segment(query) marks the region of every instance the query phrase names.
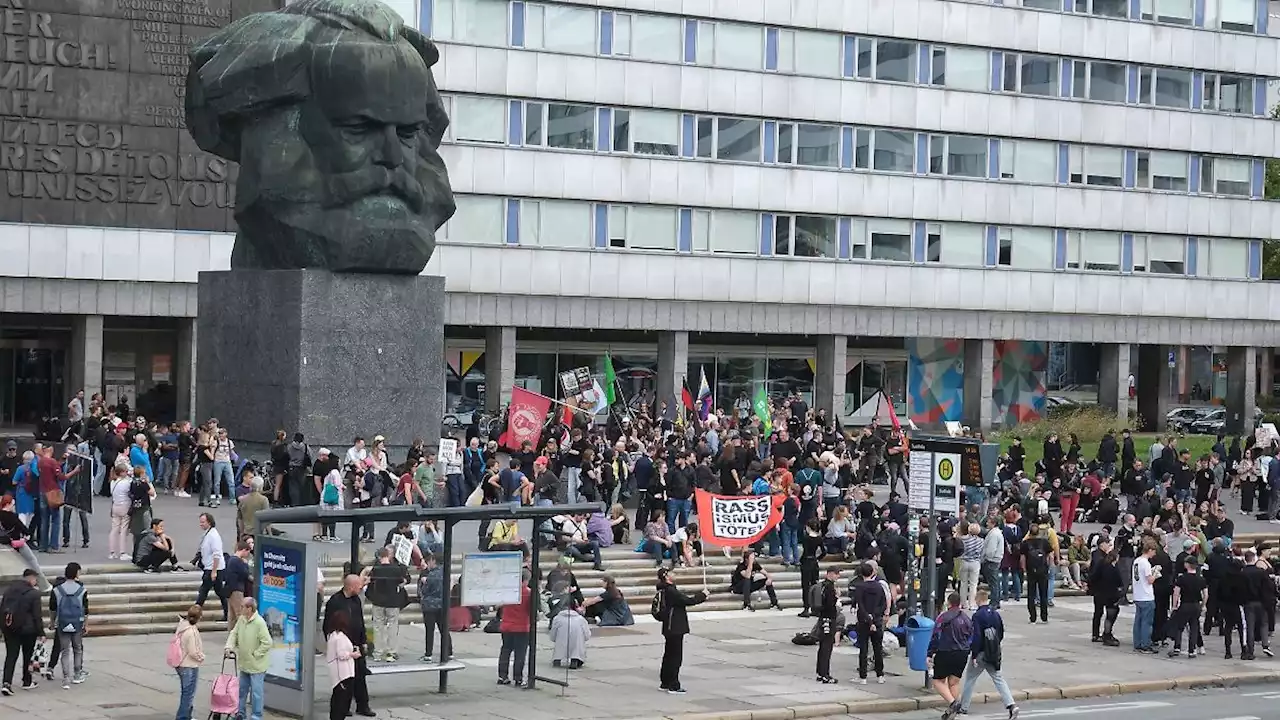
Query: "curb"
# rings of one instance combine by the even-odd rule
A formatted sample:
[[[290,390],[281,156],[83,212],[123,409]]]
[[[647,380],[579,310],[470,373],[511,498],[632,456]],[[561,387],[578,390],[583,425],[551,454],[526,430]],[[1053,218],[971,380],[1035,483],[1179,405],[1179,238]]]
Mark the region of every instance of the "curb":
[[[1087,684],[1058,687],[1043,686],[1013,693],[1015,701],[1077,699],[1203,688],[1228,688],[1280,682],[1280,671],[1191,676],[1154,680],[1137,680],[1129,682]],[[788,720],[869,714],[906,712],[942,707],[942,699],[935,696],[919,696],[908,698],[895,698],[837,703],[812,703],[780,708],[769,708],[671,715],[665,716],[664,720]],[[975,694],[973,703],[995,703],[1001,701],[997,692]]]

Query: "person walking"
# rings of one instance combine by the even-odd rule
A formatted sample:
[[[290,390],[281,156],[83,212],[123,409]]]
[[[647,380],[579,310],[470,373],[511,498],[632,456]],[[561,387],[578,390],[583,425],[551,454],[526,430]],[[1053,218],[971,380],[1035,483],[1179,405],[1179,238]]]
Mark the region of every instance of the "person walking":
[[[1093,597],[1094,610],[1092,620],[1092,641],[1101,643],[1108,647],[1117,647],[1121,644],[1113,635],[1113,629],[1120,612],[1119,602],[1124,596],[1124,589],[1118,566],[1119,556],[1112,548],[1112,543],[1108,540],[1103,540],[1099,545],[1099,551],[1102,555],[1090,570],[1087,582],[1088,591]],[[1105,614],[1105,627],[1101,624]]]
[[[986,582],[989,589],[989,603],[998,610],[1006,591],[1003,581],[1004,576],[1001,570],[1001,563],[1004,558],[1006,550],[1006,541],[998,516],[993,516],[988,519],[988,527],[983,546],[980,574],[982,579]]]
[[[228,622],[229,616],[227,599],[223,590],[220,574],[225,567],[225,561],[223,543],[216,526],[216,521],[210,512],[200,514],[198,522],[200,529],[204,531],[197,555],[197,565],[202,571],[202,581],[194,604],[203,606],[211,589],[218,598],[222,609],[222,622]]]
[[[881,581],[875,577],[875,571],[870,563],[863,563],[859,569],[860,580],[851,588],[856,615],[856,627],[859,655],[858,664],[859,684],[866,684],[868,673],[867,651],[869,645],[874,655],[874,668],[878,684],[885,683],[883,639],[889,608],[888,599]]]
[[[448,634],[447,613],[445,609],[444,586],[443,574],[434,554],[428,553],[423,557],[424,567],[418,579],[418,594],[425,633],[425,650],[420,662],[428,663],[433,662],[435,632],[438,628],[441,640],[442,661],[452,658],[450,638]]]
[[[252,581],[252,571],[247,563],[253,552],[252,547],[248,540],[241,540],[236,544],[235,552],[224,557],[226,565],[221,577],[221,584],[229,612],[228,631],[233,631],[238,620],[238,611],[243,607],[242,600],[249,595]]]
[[[1008,713],[1009,720],[1017,720],[1020,711],[1013,698],[1011,690],[1001,674],[1004,625],[998,610],[992,605],[980,607],[972,619],[972,633],[969,645],[970,662],[965,671],[960,697],[953,701],[943,713],[942,720],[952,720],[958,714],[968,714],[970,704],[977,681],[984,673],[990,677]]]
[[[1027,589],[1027,604],[1031,624],[1037,622],[1037,603],[1039,606],[1039,620],[1048,623],[1048,612],[1051,552],[1050,542],[1042,536],[1042,527],[1032,525],[1026,538],[1021,544],[1021,568],[1026,577]]]
[[[177,641],[179,650],[178,663],[175,668],[180,682],[180,696],[175,720],[192,720],[194,699],[198,684],[200,667],[205,660],[202,639],[198,626],[202,613],[202,608],[197,605],[192,605],[178,624],[173,638]]]
[[[977,593],[986,543],[981,534],[981,526],[975,522],[963,527],[963,533],[961,537],[962,549],[960,561],[959,587],[965,610],[974,611],[977,607]]]
[[[816,681],[825,684],[834,684],[838,682],[831,674],[831,657],[839,629],[837,625],[837,617],[839,613],[838,595],[834,584],[839,577],[839,570],[833,566],[826,570],[825,577],[820,587],[820,599],[817,624],[818,648],[816,660]]]
[[[1255,660],[1255,644],[1260,643],[1264,654],[1268,657],[1275,655],[1270,647],[1270,635],[1267,619],[1266,608],[1274,608],[1276,603],[1276,590],[1271,574],[1260,565],[1257,553],[1253,548],[1247,548],[1243,554],[1244,566],[1242,570],[1246,592],[1244,597],[1245,627],[1245,651],[1241,659]]]
[[[360,574],[349,573],[344,576],[342,589],[329,598],[325,605],[324,630],[327,635],[336,631],[337,622],[334,620],[339,612],[344,613],[347,620],[344,633],[354,647],[360,650],[360,654],[354,657],[355,671],[351,681],[352,686],[350,698],[354,701],[356,714],[366,717],[373,717],[377,714],[371,709],[366,679],[368,674],[366,657],[367,649],[367,635],[365,626],[361,596],[365,581]],[[344,709],[344,714],[351,709],[349,703]]]
[[[22,688],[30,690],[39,686],[32,674],[32,661],[37,640],[44,637],[45,632],[39,592],[35,589],[40,574],[29,568],[24,570],[21,579],[14,582],[6,591],[0,602],[0,617],[6,618],[2,630],[5,646],[5,655],[0,695],[13,696],[12,681],[20,653],[22,660]]]
[[[329,720],[345,720],[351,705],[356,671],[356,662],[361,656],[361,650],[353,645],[348,635],[350,622],[346,611],[337,611],[331,616],[325,616],[330,628],[327,636],[325,656],[331,679],[331,693],[329,707]]]
[[[268,663],[268,656],[273,646],[273,642],[265,621],[257,611],[256,601],[252,598],[244,598],[239,614],[239,620],[229,634],[224,650],[224,656],[235,657],[239,673],[239,703],[237,716],[245,720],[263,720],[263,685]]]
[[[529,587],[530,571],[526,568],[522,573],[521,598],[519,604],[503,606],[499,627],[501,635],[501,646],[498,662],[498,685],[511,685],[514,676],[514,686],[522,686],[524,682],[524,672],[529,649],[529,636],[532,608],[532,594]]]
[[[82,684],[88,676],[84,669],[83,637],[88,609],[87,589],[79,580],[81,565],[72,561],[66,566],[63,581],[51,590],[49,606],[60,651],[63,689],[70,689],[71,683]],[[53,662],[51,658],[50,677]],[[74,676],[72,673],[74,660]]]
[[[1135,617],[1133,625],[1133,648],[1135,652],[1152,654],[1156,652],[1152,644],[1152,635],[1155,613],[1155,585],[1160,573],[1158,566],[1153,566],[1152,561],[1157,551],[1157,543],[1154,538],[1145,538],[1143,542],[1141,555],[1134,561],[1132,577],[1133,603],[1135,607]]]
[[[665,641],[664,650],[660,671],[660,688],[671,694],[683,695],[686,691],[680,683],[679,674],[682,665],[684,638],[690,631],[686,608],[705,602],[708,594],[705,588],[692,594],[685,594],[676,587],[675,580],[669,568],[658,569],[655,603]]]
[[[1169,621],[1167,635],[1173,640],[1173,649],[1169,651],[1168,656],[1174,658],[1181,656],[1181,637],[1184,626],[1187,631],[1187,657],[1194,658],[1203,643],[1200,633],[1200,617],[1201,611],[1208,598],[1208,587],[1204,578],[1199,572],[1199,560],[1192,554],[1184,558],[1185,571],[1175,578],[1171,605],[1173,612]]]
[[[932,687],[949,706],[957,699],[961,678],[964,674],[972,632],[972,623],[961,607],[961,596],[953,591],[947,598],[948,609],[938,616],[928,650],[928,665],[932,671]]]

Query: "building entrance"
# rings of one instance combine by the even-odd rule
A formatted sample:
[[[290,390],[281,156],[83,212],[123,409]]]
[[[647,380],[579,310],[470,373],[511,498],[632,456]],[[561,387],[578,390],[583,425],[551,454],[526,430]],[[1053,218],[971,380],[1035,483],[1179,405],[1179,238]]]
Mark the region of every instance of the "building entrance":
[[[59,347],[48,347],[40,343],[0,341],[0,424],[14,426],[34,426],[44,418],[60,414],[66,381],[66,350]]]

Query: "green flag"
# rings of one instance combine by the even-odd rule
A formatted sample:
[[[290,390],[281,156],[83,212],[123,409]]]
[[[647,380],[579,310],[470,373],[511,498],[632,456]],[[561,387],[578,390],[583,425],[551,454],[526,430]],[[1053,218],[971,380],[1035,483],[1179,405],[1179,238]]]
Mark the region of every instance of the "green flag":
[[[610,355],[606,355],[604,362],[604,374],[605,386],[604,390],[607,402],[612,405],[617,401],[616,391],[616,376],[611,357]]]
[[[753,401],[754,414],[760,419],[762,426],[764,435],[769,435],[772,431],[771,413],[767,393],[763,384],[757,386]]]

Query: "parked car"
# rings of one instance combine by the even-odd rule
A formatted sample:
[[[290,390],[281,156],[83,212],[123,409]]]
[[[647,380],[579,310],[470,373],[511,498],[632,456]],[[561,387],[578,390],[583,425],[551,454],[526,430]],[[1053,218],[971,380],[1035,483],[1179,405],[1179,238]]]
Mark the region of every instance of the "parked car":
[[[1218,434],[1226,432],[1226,408],[1216,408],[1201,418],[1191,423],[1188,429],[1192,434]],[[1260,409],[1255,408],[1254,417],[1250,428],[1257,428],[1260,424],[1264,415]]]
[[[1180,431],[1185,430],[1189,425],[1197,420],[1201,419],[1216,408],[1211,407],[1180,407],[1172,410],[1167,413],[1166,418],[1167,424],[1170,429]]]

